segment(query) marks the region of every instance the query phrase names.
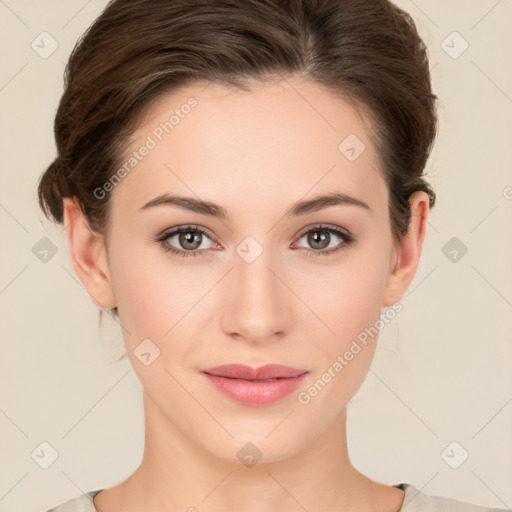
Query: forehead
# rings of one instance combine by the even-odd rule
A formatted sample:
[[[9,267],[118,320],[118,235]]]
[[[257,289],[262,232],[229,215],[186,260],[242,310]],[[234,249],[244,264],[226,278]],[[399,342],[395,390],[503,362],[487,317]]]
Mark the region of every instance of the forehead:
[[[334,191],[350,194],[376,206],[387,203],[387,189],[378,169],[378,156],[369,138],[371,127],[369,118],[350,100],[335,96],[320,85],[297,78],[288,78],[277,81],[251,82],[249,91],[238,90],[219,83],[196,83],[166,94],[154,102],[133,137],[123,163],[127,162],[131,155],[145,146],[152,148],[143,157],[139,156],[128,174],[114,190],[116,202],[140,207],[154,197],[165,192],[184,193],[233,205],[247,210],[252,201],[261,208],[262,202],[275,201],[287,205],[304,196]]]

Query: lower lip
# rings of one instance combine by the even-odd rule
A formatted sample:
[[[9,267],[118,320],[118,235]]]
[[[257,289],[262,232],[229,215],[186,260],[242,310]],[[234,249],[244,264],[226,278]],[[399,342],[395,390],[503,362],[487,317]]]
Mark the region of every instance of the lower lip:
[[[281,378],[264,382],[250,381],[212,375],[202,372],[208,379],[210,383],[220,391],[237,401],[249,405],[265,405],[273,403],[283,398],[298,388],[308,373],[305,373],[297,377]]]

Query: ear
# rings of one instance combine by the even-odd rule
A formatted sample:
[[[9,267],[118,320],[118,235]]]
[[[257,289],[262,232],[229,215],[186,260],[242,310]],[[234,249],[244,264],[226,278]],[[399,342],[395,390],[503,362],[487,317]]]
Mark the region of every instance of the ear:
[[[397,244],[395,249],[393,258],[394,262],[385,287],[383,306],[387,307],[401,300],[413,279],[416,273],[426,230],[426,224],[429,211],[429,196],[423,191],[415,191],[409,198],[409,203],[411,212],[408,230],[405,236]]]
[[[66,233],[72,264],[76,273],[88,292],[92,302],[101,308],[110,309],[115,307],[116,303],[111,284],[106,250],[102,236],[92,231],[76,199],[72,198],[63,198],[64,224],[66,228]]]

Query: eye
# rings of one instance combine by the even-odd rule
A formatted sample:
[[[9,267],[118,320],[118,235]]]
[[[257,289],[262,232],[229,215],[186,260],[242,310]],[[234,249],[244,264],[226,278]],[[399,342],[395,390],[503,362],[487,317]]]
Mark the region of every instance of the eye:
[[[312,256],[329,255],[340,251],[346,248],[355,242],[355,238],[347,232],[331,226],[320,225],[308,230],[299,237],[299,240],[306,237],[306,241],[314,250],[306,249],[306,253]],[[335,244],[336,238],[341,239],[343,242]]]
[[[212,239],[205,230],[197,226],[188,225],[183,227],[169,229],[157,237],[154,241],[160,244],[165,251],[182,257],[197,256],[205,256],[206,249],[211,249],[213,245],[204,244],[205,240],[210,240],[213,244]],[[347,232],[338,228],[324,225],[320,225],[312,228],[300,235],[299,240],[306,237],[306,241],[314,250],[306,249],[306,253],[311,256],[328,255],[339,252],[355,242],[355,238]],[[342,241],[336,244],[336,237]]]
[[[207,233],[204,229],[194,226],[189,225],[174,229],[165,231],[163,234],[158,236],[155,241],[161,244],[163,250],[183,257],[194,256],[204,256],[204,250],[211,248],[211,246],[204,246],[203,242],[207,239],[211,240]],[[175,243],[179,246],[177,247],[171,244],[170,240],[174,239],[176,238]]]

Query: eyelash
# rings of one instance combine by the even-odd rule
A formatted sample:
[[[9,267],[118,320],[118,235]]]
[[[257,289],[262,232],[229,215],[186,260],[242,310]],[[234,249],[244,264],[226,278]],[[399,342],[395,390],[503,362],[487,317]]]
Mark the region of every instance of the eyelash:
[[[211,239],[208,233],[203,229],[198,226],[192,225],[187,225],[179,228],[166,231],[154,239],[155,242],[160,244],[165,252],[171,253],[181,257],[198,256],[204,256],[205,250],[184,251],[177,249],[166,242],[170,238],[181,233],[190,231],[200,233]],[[345,249],[357,240],[352,235],[333,227],[325,225],[318,225],[306,231],[299,235],[298,240],[308,233],[316,231],[326,231],[342,239],[344,243],[334,248],[319,250],[305,249],[306,254],[313,257],[330,255],[336,253]]]

